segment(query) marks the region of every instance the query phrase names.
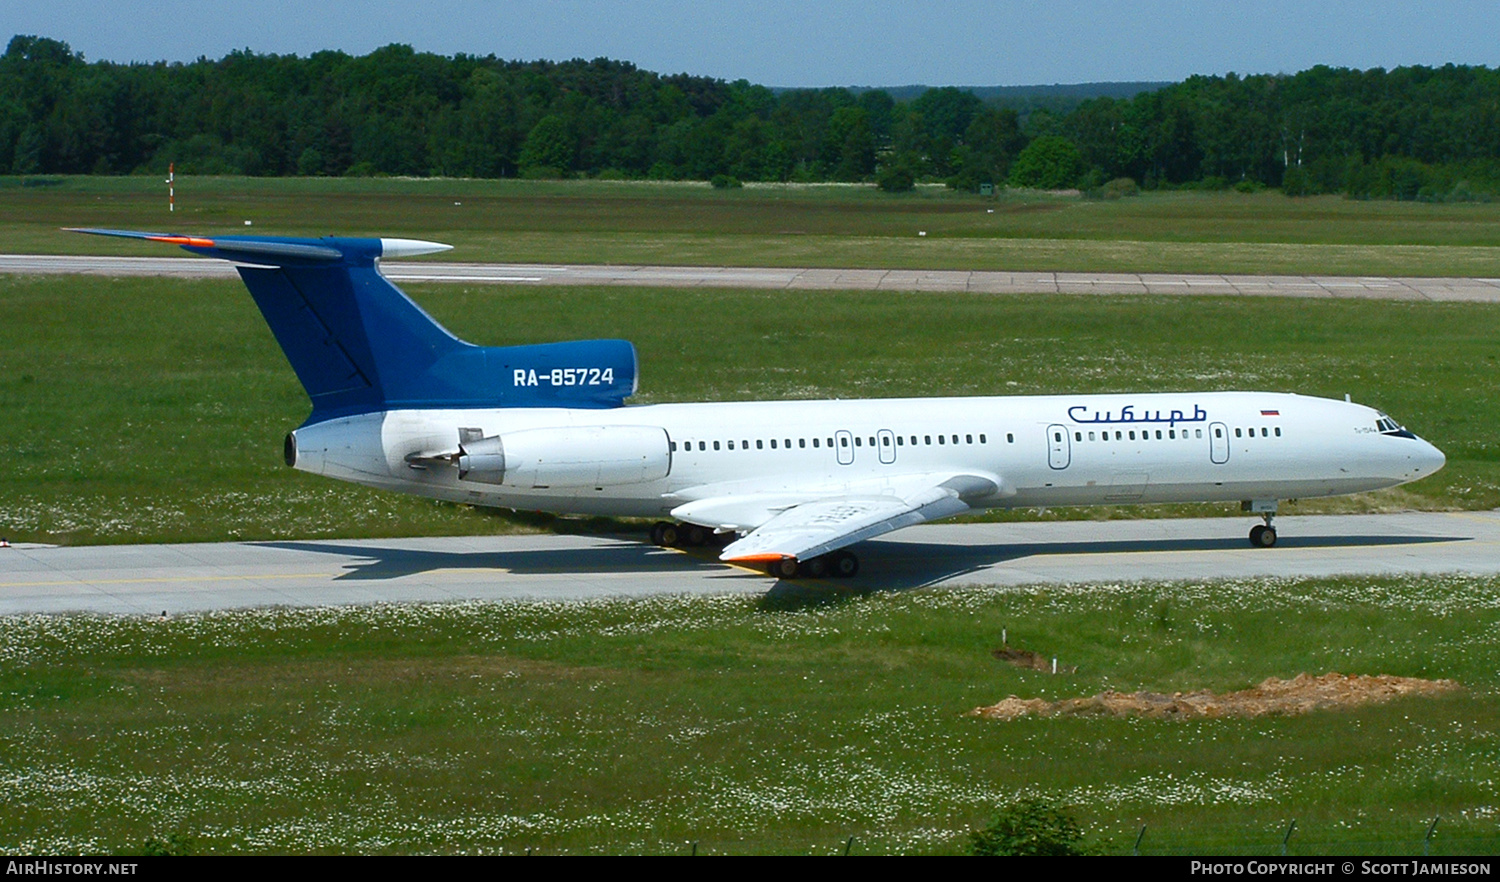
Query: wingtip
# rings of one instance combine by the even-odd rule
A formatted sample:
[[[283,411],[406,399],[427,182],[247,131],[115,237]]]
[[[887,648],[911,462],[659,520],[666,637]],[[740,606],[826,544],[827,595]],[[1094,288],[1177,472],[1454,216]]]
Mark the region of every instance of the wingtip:
[[[720,558],[726,562],[741,563],[774,563],[790,557],[787,555],[776,553],[758,553],[756,554],[742,555]]]

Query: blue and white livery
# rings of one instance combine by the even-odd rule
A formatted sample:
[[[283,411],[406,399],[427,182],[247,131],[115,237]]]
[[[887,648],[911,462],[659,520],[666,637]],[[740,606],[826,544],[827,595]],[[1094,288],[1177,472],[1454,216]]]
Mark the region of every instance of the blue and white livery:
[[[378,272],[378,259],[445,251],[446,245],[403,239],[203,237],[110,230],[77,231],[179,244],[191,252],[232,260],[313,403],[309,419],[285,438],[285,460],[295,468],[370,486],[467,504],[556,512],[659,518],[652,538],[665,546],[723,541],[722,560],[762,564],[781,577],[854,574],[859,563],[846,546],[906,526],[984,508],[1235,500],[1264,520],[1250,531],[1251,544],[1267,548],[1277,541],[1272,521],[1279,500],[1357,493],[1414,481],[1443,467],[1444,454],[1382,413],[1360,404],[1281,393],[1233,392],[624,405],[638,384],[636,350],[625,340],[596,340],[510,347],[478,347],[452,336]]]

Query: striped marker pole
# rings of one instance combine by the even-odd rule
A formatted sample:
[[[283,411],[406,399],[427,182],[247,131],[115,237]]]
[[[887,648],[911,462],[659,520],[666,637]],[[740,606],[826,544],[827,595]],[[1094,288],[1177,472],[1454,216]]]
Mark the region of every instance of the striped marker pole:
[[[175,163],[169,163],[169,175],[166,181],[169,189],[169,212],[175,212]]]

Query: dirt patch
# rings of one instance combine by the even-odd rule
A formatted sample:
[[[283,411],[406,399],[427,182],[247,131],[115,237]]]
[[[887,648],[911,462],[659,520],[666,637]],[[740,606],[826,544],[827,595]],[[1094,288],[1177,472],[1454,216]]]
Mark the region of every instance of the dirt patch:
[[[992,651],[993,657],[1018,667],[1043,671],[1051,671],[1056,659],[1050,659],[1032,651],[1004,647]],[[1063,667],[1058,666],[1056,673],[1076,673],[1076,666]]]
[[[1461,685],[1451,680],[1431,680],[1383,675],[1344,675],[1333,672],[1319,676],[1303,673],[1288,681],[1273,677],[1250,689],[1220,695],[1207,690],[1167,695],[1142,691],[1130,694],[1107,691],[1096,696],[1052,701],[1041,699],[1022,699],[1012,696],[992,706],[976,708],[967,715],[992,719],[1009,720],[1024,716],[1132,716],[1185,719],[1229,717],[1254,717],[1272,714],[1293,715],[1331,708],[1348,708],[1380,703],[1410,695],[1436,695],[1459,690]]]

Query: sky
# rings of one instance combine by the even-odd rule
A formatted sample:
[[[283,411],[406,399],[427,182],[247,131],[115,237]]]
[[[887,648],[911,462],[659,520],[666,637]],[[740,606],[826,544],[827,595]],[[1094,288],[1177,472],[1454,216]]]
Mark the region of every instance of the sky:
[[[947,0],[939,4],[874,0],[715,2],[708,0],[404,0],[216,2],[212,0],[0,0],[0,40],[24,33],[62,40],[90,61],[140,62],[215,59],[237,49],[304,56],[328,48],[359,55],[393,42],[444,55],[463,53],[524,60],[610,57],[661,73],[685,73],[773,86],[1023,85],[1115,81],[1177,81],[1194,74],[1294,73],[1317,64],[1357,68],[1455,64],[1500,67],[1500,4],[1491,0],[1430,0],[1423,2],[1324,0],[1152,0],[1104,2]]]

